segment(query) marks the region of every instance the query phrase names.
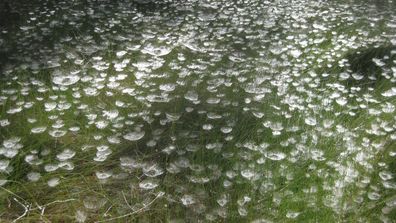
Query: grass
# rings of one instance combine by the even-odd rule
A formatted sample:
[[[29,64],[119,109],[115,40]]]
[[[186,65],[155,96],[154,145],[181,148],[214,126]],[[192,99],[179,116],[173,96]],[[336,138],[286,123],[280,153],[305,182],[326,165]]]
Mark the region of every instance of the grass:
[[[109,130],[101,131],[91,127],[76,135],[69,134],[56,141],[49,136],[39,137],[30,135],[27,126],[22,124],[2,132],[3,137],[14,135],[24,136],[22,143],[28,146],[12,164],[14,170],[10,176],[6,176],[10,182],[6,188],[24,199],[27,203],[44,205],[49,203],[45,210],[45,214],[41,216],[41,210],[37,208],[24,218],[27,222],[39,219],[55,221],[64,221],[73,220],[75,212],[81,208],[84,196],[92,195],[104,200],[106,204],[90,213],[90,221],[106,220],[108,216],[115,216],[125,214],[135,209],[129,209],[127,203],[134,203],[146,199],[146,195],[141,193],[138,188],[131,188],[122,180],[113,180],[108,183],[99,183],[93,173],[96,169],[109,169],[115,172],[119,169],[116,161],[121,155],[142,154],[147,159],[154,159],[162,163],[169,163],[177,157],[161,155],[157,149],[148,149],[143,143],[118,145],[114,147],[113,153],[107,162],[103,165],[90,162],[93,151],[79,153],[74,160],[75,170],[71,172],[63,171],[52,174],[45,174],[39,182],[35,183],[24,184],[26,173],[36,169],[24,162],[22,157],[31,151],[49,148],[55,153],[69,147],[78,148],[87,143],[98,144],[89,140],[96,134],[108,135],[113,133]],[[280,187],[268,192],[260,192],[259,184],[242,182],[238,185],[238,179],[234,188],[226,192],[235,200],[239,199],[243,194],[254,198],[264,196],[264,200],[257,201],[258,207],[248,205],[249,214],[246,219],[252,220],[266,212],[271,213],[271,199],[277,194],[289,194],[277,209],[280,216],[285,216],[289,209],[303,212],[298,220],[312,222],[319,220],[328,222],[340,219],[358,220],[360,214],[340,213],[336,217],[329,207],[322,206],[308,207],[303,206],[301,202],[309,196],[302,189],[311,186],[323,184],[323,178],[315,176],[315,170],[312,176],[307,172],[312,162],[308,160],[299,163],[297,167],[290,164],[279,164],[273,160],[261,165],[255,165],[254,170],[258,172],[270,169],[275,177],[274,184]],[[234,121],[233,142],[244,142],[252,140],[257,143],[266,142],[272,145],[277,145],[295,134],[291,133],[278,137],[271,137],[271,131],[256,132],[261,128],[261,123],[257,123],[253,118],[237,109],[223,108],[209,106],[196,108],[209,111],[214,107],[219,114],[230,114],[229,119]],[[178,216],[182,219],[189,219],[191,210],[180,209],[179,205],[174,206],[164,198],[159,198],[149,209],[118,220],[119,222],[148,220],[153,221],[166,221]],[[236,155],[242,152],[237,148],[228,148],[234,143],[225,143],[221,154],[202,152],[191,154],[186,154],[190,161],[204,166],[212,164],[219,164],[221,169],[232,169],[235,164],[249,166],[250,160],[243,161]],[[205,123],[206,117],[182,115],[181,119],[166,129],[164,134],[170,136],[176,136],[187,129],[196,129],[198,137],[192,140],[199,145],[204,145],[208,142],[220,140],[224,137],[220,134],[206,133],[196,124]],[[16,202],[12,200],[13,195],[4,189],[2,197],[4,219],[13,219],[23,212],[23,208]],[[344,149],[334,147],[343,145],[334,136],[330,138],[319,139],[319,145],[311,145],[326,151],[326,160],[333,160]],[[174,185],[183,185],[186,178],[167,174],[161,180],[161,187],[156,191],[164,191],[168,194],[177,193]],[[210,197],[215,197],[222,193],[222,177],[207,185],[198,185],[188,189],[192,191],[204,191]],[[27,117],[33,117],[43,124],[48,123],[47,114],[39,110],[27,110],[22,113],[14,116],[15,120],[9,120],[14,123]],[[362,124],[360,120],[364,119],[370,124],[367,113],[356,117],[341,116],[335,121],[341,124],[348,123],[349,129]],[[67,127],[88,122],[84,116],[76,120],[74,114],[75,110],[65,111],[61,117]],[[288,126],[302,126],[302,120],[300,115],[295,115],[287,120],[275,115],[267,118],[278,120]],[[177,112],[182,110],[185,106],[180,100],[164,106],[150,108],[155,110]],[[46,188],[45,182],[52,177],[60,177],[62,183],[54,189],[37,190],[37,188]],[[83,103],[103,103],[106,108],[111,107],[113,102],[99,96]],[[235,221],[240,221],[237,204],[228,207],[229,217]],[[40,95],[46,98],[51,95],[64,96],[66,101],[72,101],[71,92],[50,92]],[[246,95],[242,94],[235,95],[230,91],[226,98],[230,98],[242,104]],[[293,172],[293,179],[288,181],[282,172],[290,168],[301,170]],[[144,130],[148,132],[163,127],[154,122]],[[352,194],[359,189],[352,184],[349,189],[345,188],[345,194]],[[137,182],[142,174],[138,172],[127,181]],[[24,96],[20,95],[17,100],[23,99],[27,101],[32,100],[36,95]],[[325,197],[328,191],[320,190],[315,198]],[[69,202],[50,204],[54,200],[63,200],[76,199]],[[304,129],[305,134],[317,134],[316,130]],[[285,221],[286,219],[273,216],[268,218],[276,221]],[[177,148],[182,148],[190,143],[181,141]],[[328,169],[327,164],[323,162],[317,169]],[[170,140],[164,139],[159,142],[160,145],[166,145]],[[363,214],[368,210],[363,206],[357,207]],[[122,95],[116,95],[117,100],[128,100]],[[49,158],[44,158],[44,164],[54,162]],[[330,179],[338,179],[338,174],[334,172]],[[230,158],[222,157],[225,152],[232,154]],[[382,152],[391,151],[391,143]],[[378,154],[378,158],[372,163],[378,163],[382,155]],[[120,197],[119,191],[123,192],[126,198]],[[213,124],[220,126],[224,123],[220,121]],[[264,112],[269,107],[263,107],[260,111]],[[107,216],[99,215],[106,212]],[[283,151],[289,151],[287,146]],[[375,171],[372,176],[378,176]],[[137,112],[141,109],[137,105]],[[341,113],[344,108],[339,108]],[[204,95],[204,91],[199,94]],[[265,198],[268,193],[269,197]]]
[[[301,70],[300,76],[287,77],[290,68],[279,68],[279,75],[273,75],[266,86],[272,90],[261,99],[254,100],[253,95],[245,91],[246,83],[268,73],[242,71],[243,75],[237,76],[227,72],[246,64],[223,58],[214,65],[209,65],[204,72],[196,72],[185,78],[180,78],[180,73],[169,68],[169,64],[177,58],[177,52],[167,55],[164,67],[152,72],[160,77],[148,80],[155,86],[183,81],[186,85],[177,87],[170,95],[175,97],[168,103],[149,103],[139,100],[138,96],[159,93],[138,85],[135,75],[130,75],[120,83],[122,87],[134,87],[138,93],[137,98],[124,93],[117,89],[103,88],[98,96],[77,98],[73,93],[82,91],[91,84],[80,82],[71,89],[62,90],[53,86],[49,69],[43,68],[37,73],[21,68],[6,76],[0,83],[3,97],[8,89],[16,89],[16,94],[7,96],[0,106],[0,119],[7,119],[13,124],[0,128],[0,136],[3,141],[13,136],[19,136],[24,146],[10,164],[14,171],[0,173],[0,179],[6,179],[8,183],[0,187],[0,220],[7,222],[19,218],[24,222],[67,222],[76,220],[76,215],[86,215],[86,222],[110,221],[115,222],[195,222],[198,218],[220,222],[248,222],[260,219],[266,219],[275,222],[376,222],[383,218],[396,219],[395,208],[386,215],[382,214],[385,203],[394,199],[394,191],[382,187],[379,172],[387,170],[392,172],[396,164],[393,157],[389,155],[394,149],[394,130],[387,132],[381,129],[379,134],[369,134],[366,130],[372,129],[373,124],[394,123],[394,113],[376,115],[370,113],[368,109],[381,109],[385,102],[395,105],[395,99],[381,97],[381,93],[394,85],[394,78],[381,75],[383,70],[371,62],[373,58],[380,58],[391,54],[392,47],[382,42],[380,47],[364,46],[346,51],[336,51],[341,54],[328,69],[315,59],[330,54],[338,43],[331,41],[331,33],[324,33],[327,40],[317,46],[316,51],[304,51],[303,58],[311,62],[308,68]],[[165,168],[186,159],[196,168],[183,168],[179,174],[165,173],[156,178],[160,186],[150,191],[140,189],[138,184],[146,178],[141,168],[124,168],[120,166],[120,157],[134,157],[139,162],[154,162]],[[29,133],[32,127],[40,125],[50,126],[60,119],[66,128],[77,126],[81,129],[78,133],[68,132],[64,137],[54,138],[47,133],[36,135]],[[77,152],[72,161],[74,169],[70,171],[65,169],[44,173],[42,166],[59,163],[54,156],[68,147]],[[116,136],[122,139],[122,134],[133,130],[135,126],[141,126],[145,133],[144,139],[137,142],[108,143],[107,136]],[[104,119],[101,111],[118,109],[120,120],[109,120],[108,128],[98,129],[85,114],[98,114],[98,119]],[[270,81],[287,82],[286,77],[298,86],[289,85],[287,94],[296,96],[296,108],[292,109],[288,104],[283,102],[285,98]],[[322,103],[335,92],[341,92],[349,101],[347,107],[338,105],[333,101],[330,110]],[[108,145],[112,152],[105,162],[94,162],[96,146]],[[65,110],[44,111],[44,104],[49,101],[70,102],[72,108]],[[364,79],[359,81],[339,81],[338,73],[350,71],[364,75]],[[185,66],[191,61],[209,59],[207,55],[194,55],[182,47],[177,47],[174,51],[185,54],[186,59]],[[351,36],[358,35],[356,31],[363,24],[353,24],[330,29]],[[193,88],[198,93],[202,103],[195,105],[185,100],[182,95]],[[109,44],[103,60],[110,63],[118,60],[114,54],[118,49],[117,44]],[[35,102],[34,106],[13,115],[6,114],[9,109],[18,106],[18,102]],[[259,161],[269,152],[283,152],[288,157],[280,162],[266,158],[264,164]],[[29,165],[24,159],[27,154],[39,154],[42,165]],[[279,136],[274,135],[270,127],[262,127],[265,122],[280,123],[283,127]],[[220,85],[216,91],[208,92],[208,83],[214,83],[221,78],[229,82],[231,86]],[[58,38],[75,31],[73,27],[60,27],[54,30]],[[31,171],[43,173],[38,182],[28,182],[25,175]],[[186,207],[181,200],[185,194],[193,195],[199,202]],[[98,180],[96,171],[111,171],[114,176],[106,180]],[[182,115],[177,121],[164,124],[165,113]],[[217,128],[228,125],[233,128],[230,139]],[[268,149],[248,149],[245,143],[257,145],[268,143]],[[60,184],[53,188],[47,186],[47,181],[55,177],[60,178]],[[382,197],[378,200],[367,199],[367,192],[377,191]],[[219,95],[221,99],[219,104],[207,104],[204,100]],[[347,88],[344,92],[335,90],[329,83],[340,83]],[[255,173],[249,181],[239,173],[247,169]],[[100,72],[88,67],[83,71],[94,77],[100,76]],[[319,124],[311,126],[304,123],[309,116],[314,116]],[[222,119],[210,120],[206,115],[210,112],[222,115]],[[327,118],[335,123],[326,130],[321,122]],[[176,146],[174,152],[167,154],[161,151],[168,145]],[[79,36],[96,21],[91,21],[83,24]],[[107,72],[108,78],[118,73],[111,64]],[[191,183],[192,177],[203,180],[208,177],[209,183]],[[254,49],[247,49],[246,55],[253,58],[258,56]],[[208,122],[216,129],[208,132],[201,127]],[[70,63],[63,66],[70,71],[81,67]],[[362,161],[356,158],[360,151],[369,156]],[[366,98],[367,93],[382,101],[371,102]],[[229,202],[222,207],[219,203],[221,197],[227,197]],[[339,66],[340,59],[347,59],[350,64],[343,67]],[[143,56],[139,54],[129,58],[133,64]],[[358,85],[362,89],[351,96],[347,95]],[[128,107],[116,107],[115,100],[126,103]],[[190,145],[196,145],[199,149],[194,152],[185,149]],[[221,148],[207,148],[208,144],[221,143]],[[151,147],[145,143],[154,138],[158,144]],[[389,69],[396,54],[392,55],[385,66]],[[240,51],[244,45],[235,44],[231,50]],[[263,118],[256,118],[251,110],[263,113]],[[93,63],[91,55],[77,55]],[[243,205],[238,204],[246,196],[252,199]],[[375,74],[378,80],[373,82],[366,77]],[[316,76],[312,74],[331,73],[328,77]],[[185,112],[186,107],[194,107],[194,112]],[[299,214],[296,218],[286,217],[294,212]],[[257,66],[270,66],[264,62],[257,62]],[[159,129],[164,130],[160,136],[153,133]],[[295,132],[287,129],[295,126],[300,127]],[[28,118],[37,119],[35,123],[26,122]],[[299,64],[301,59],[291,59],[293,63]],[[47,90],[41,93],[37,90],[44,86]],[[358,109],[363,104],[368,105],[367,109]],[[322,155],[315,155],[315,151],[323,151]],[[309,89],[317,89],[316,96]],[[74,46],[70,44],[70,52],[74,51]],[[275,30],[269,37],[277,36]],[[136,71],[124,71],[129,75]],[[127,126],[127,120],[135,122]],[[368,139],[370,146],[363,145]],[[50,155],[41,155],[48,150]],[[307,38],[316,36],[312,32]],[[247,77],[244,82],[239,76]],[[229,181],[232,186],[224,186]],[[87,105],[86,109],[77,106]]]

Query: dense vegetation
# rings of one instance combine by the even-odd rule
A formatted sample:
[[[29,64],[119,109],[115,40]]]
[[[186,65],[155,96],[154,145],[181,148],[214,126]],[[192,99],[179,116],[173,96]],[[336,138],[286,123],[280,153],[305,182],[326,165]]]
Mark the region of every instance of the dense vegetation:
[[[0,39],[0,221],[42,222],[208,222],[393,222],[396,217],[396,149],[396,100],[396,9],[394,1],[313,1],[309,0],[245,1],[169,1],[88,0],[82,1],[15,1],[3,6]]]

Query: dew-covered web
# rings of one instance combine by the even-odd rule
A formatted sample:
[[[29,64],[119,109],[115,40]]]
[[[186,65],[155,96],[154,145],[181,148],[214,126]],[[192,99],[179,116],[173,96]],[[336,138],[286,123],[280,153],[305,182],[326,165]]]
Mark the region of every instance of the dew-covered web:
[[[206,0],[167,1],[88,0],[84,1],[46,1],[21,7],[19,23],[5,25],[0,34],[1,62],[0,105],[0,220],[99,222],[103,221],[192,222],[340,222],[393,222],[396,218],[396,143],[396,84],[396,5],[394,1],[320,1],[306,0],[246,1]]]

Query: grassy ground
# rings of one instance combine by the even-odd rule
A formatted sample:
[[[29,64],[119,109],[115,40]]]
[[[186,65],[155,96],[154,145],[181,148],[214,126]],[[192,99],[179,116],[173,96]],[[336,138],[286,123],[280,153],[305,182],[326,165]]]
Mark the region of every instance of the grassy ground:
[[[267,61],[257,60],[254,65],[267,70],[253,72],[252,64],[232,61],[229,57],[208,65],[201,73],[197,68],[190,76],[180,78],[182,72],[170,69],[170,64],[178,58],[178,53],[183,53],[187,59],[180,66],[192,66],[193,61],[208,61],[209,55],[197,55],[182,47],[175,48],[166,58],[165,66],[152,72],[150,80],[142,84],[134,74],[137,70],[123,71],[129,75],[115,88],[108,87],[109,79],[119,74],[113,66],[119,61],[115,53],[122,49],[116,42],[108,44],[102,60],[111,64],[104,78],[95,85],[100,90],[97,96],[86,96],[83,90],[93,86],[92,81],[78,83],[69,88],[61,89],[52,84],[51,68],[41,68],[36,72],[22,67],[13,69],[0,83],[2,100],[0,119],[6,119],[12,124],[0,128],[1,141],[17,136],[24,148],[10,161],[11,172],[3,171],[0,176],[6,183],[0,187],[0,219],[6,222],[18,219],[23,222],[64,222],[77,221],[98,222],[195,222],[199,219],[223,222],[295,222],[391,222],[396,219],[394,181],[381,179],[383,171],[394,175],[395,122],[394,111],[377,113],[386,109],[386,105],[396,105],[394,97],[382,97],[384,92],[394,86],[395,78],[389,71],[395,66],[395,49],[389,42],[376,40],[375,35],[386,31],[380,28],[370,33],[369,37],[359,34],[359,29],[367,24],[351,23],[318,33],[308,33],[307,39],[324,37],[325,41],[306,48],[300,58],[290,59],[292,66],[279,68]],[[175,82],[183,83],[170,93],[169,103],[150,103],[140,97],[160,92],[154,87]],[[76,40],[83,42],[84,30],[96,25],[94,21],[88,21],[78,28],[67,26],[54,31],[59,37],[77,30]],[[248,86],[262,76],[270,77],[264,83],[269,90],[262,99],[245,90]],[[66,149],[76,150],[76,155],[56,171],[49,172],[44,169],[62,163],[55,156]],[[252,57],[257,57],[257,50],[243,49],[246,35],[241,34],[240,43],[235,43],[230,49]],[[88,61],[83,73],[99,80],[102,74],[90,66],[95,63],[89,55],[77,55]],[[60,129],[79,127],[79,132],[68,131],[63,137],[55,138],[48,134],[54,124],[64,125]],[[123,135],[137,128],[145,132],[143,139],[136,142],[123,141]],[[143,167],[157,164],[165,172],[152,179],[146,176]],[[109,146],[111,153],[104,162],[93,162],[100,146]],[[349,46],[347,42],[337,41],[332,32],[351,37],[358,36],[358,44]],[[193,89],[198,93],[201,103],[195,104],[185,99],[182,95]],[[144,179],[160,184],[154,190],[144,190],[138,186]],[[96,114],[98,119],[108,123],[108,127],[102,129],[89,119],[89,114]],[[278,37],[287,38],[287,33],[272,29],[268,38],[273,42]],[[45,111],[45,105],[48,101],[71,107],[64,110],[59,106],[51,111]],[[343,81],[339,74],[344,72],[361,74],[363,79],[349,78]],[[121,166],[125,157],[133,158],[141,167]],[[62,65],[62,70],[69,72],[82,67],[68,62]],[[103,111],[118,110],[119,114],[116,119],[106,119]],[[32,172],[41,173],[41,178],[35,182],[28,181],[26,175]],[[31,128],[46,125],[48,130],[41,134],[31,134]],[[209,88],[222,78],[232,85],[221,84],[211,92]],[[182,205],[187,194],[196,200],[195,204]],[[348,100],[346,105],[332,97],[336,92]],[[371,59],[387,57],[381,68]],[[36,163],[28,164],[26,155],[37,155]],[[144,56],[140,54],[126,57],[135,63]],[[50,179],[59,179],[60,184],[54,187],[47,186]],[[219,104],[209,104],[206,100],[215,97],[222,99]],[[306,67],[291,76],[292,70],[306,62]],[[136,95],[125,94],[121,90],[134,87]],[[9,114],[10,108],[25,107],[20,113]],[[232,127],[232,133],[224,133],[219,129],[225,126]],[[101,180],[100,173],[112,173],[111,177]],[[210,119],[208,113],[221,115],[220,119]],[[204,130],[204,124],[212,124],[215,130]],[[271,41],[264,52],[266,56],[273,56],[266,50],[274,45]],[[285,93],[276,83],[282,83],[288,87]],[[120,143],[111,143],[109,137],[120,139]],[[73,53],[76,46],[70,44],[68,50]],[[177,120],[169,121],[169,116],[180,116]],[[151,140],[157,141],[153,147],[146,144]],[[314,120],[316,124],[306,124],[309,118]],[[388,188],[383,186],[383,182],[390,182]],[[164,148],[174,148],[169,152],[164,152]],[[180,173],[172,173],[175,169],[180,169]],[[277,125],[281,135],[276,134]],[[234,69],[242,74],[233,74]],[[346,49],[335,49],[340,45]],[[288,22],[280,19],[279,24]],[[188,106],[194,110],[187,112]],[[378,195],[379,199],[369,198]]]

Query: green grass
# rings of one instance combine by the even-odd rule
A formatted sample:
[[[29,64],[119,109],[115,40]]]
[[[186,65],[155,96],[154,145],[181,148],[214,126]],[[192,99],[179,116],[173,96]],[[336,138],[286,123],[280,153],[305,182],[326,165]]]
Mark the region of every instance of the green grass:
[[[117,159],[122,155],[144,154],[145,159],[154,159],[161,163],[169,163],[177,157],[163,155],[156,149],[147,148],[143,143],[130,144],[124,143],[113,147],[113,153],[103,165],[91,162],[93,151],[79,152],[74,159],[75,167],[73,171],[62,171],[43,175],[39,182],[25,184],[25,174],[30,171],[39,170],[26,164],[21,157],[33,150],[51,149],[52,154],[67,148],[78,148],[85,144],[101,144],[91,140],[92,136],[97,134],[108,135],[113,133],[108,130],[100,131],[92,126],[75,135],[69,133],[57,141],[45,135],[38,137],[31,135],[28,127],[20,121],[30,117],[36,118],[41,125],[49,122],[46,114],[38,106],[11,117],[11,123],[22,123],[2,131],[2,138],[14,135],[23,136],[22,143],[28,145],[12,163],[14,170],[10,176],[6,176],[10,182],[3,189],[1,197],[3,219],[15,219],[24,209],[13,200],[16,194],[34,206],[24,219],[26,222],[39,220],[64,221],[73,220],[75,212],[83,206],[81,200],[90,195],[98,197],[107,203],[102,207],[89,213],[89,221],[105,220],[109,216],[115,217],[132,211],[126,202],[133,204],[147,198],[138,188],[131,188],[122,180],[116,180],[103,184],[99,183],[93,172],[98,169],[112,169],[115,173],[119,170]],[[289,209],[302,212],[298,219],[305,222],[329,222],[341,220],[357,221],[362,213],[375,220],[376,215],[367,214],[383,206],[383,202],[376,204],[369,203],[353,208],[354,212],[344,211],[335,215],[328,206],[305,206],[302,202],[310,197],[302,189],[323,184],[324,178],[316,176],[318,169],[329,169],[325,161],[310,172],[310,160],[299,162],[297,166],[287,162],[280,165],[276,162],[268,160],[264,165],[256,165],[252,168],[258,172],[271,170],[275,176],[274,185],[280,186],[269,192],[261,192],[258,185],[236,180],[232,190],[226,190],[232,200],[236,200],[247,194],[255,200],[255,206],[247,206],[248,214],[245,219],[253,220],[264,213],[271,213],[272,200],[276,194],[290,193],[277,208],[279,215],[267,217],[275,221],[291,221],[278,216],[285,216]],[[299,138],[298,133],[290,133],[277,137],[272,137],[271,131],[256,132],[263,125],[248,115],[236,108],[201,105],[197,109],[217,112],[221,114],[229,113],[229,120],[234,120],[233,139],[230,143],[225,142],[223,151],[234,155],[229,158],[224,158],[221,153],[214,154],[205,152],[186,154],[191,163],[203,165],[218,164],[221,169],[232,169],[234,165],[249,165],[249,160],[243,161],[236,155],[241,152],[239,148],[233,148],[233,142],[253,141],[257,143],[266,142],[272,145],[278,145],[282,141],[294,135]],[[132,221],[141,221],[164,222],[179,216],[182,220],[192,217],[190,211],[173,204],[164,198],[160,198],[147,209],[118,220],[119,222]],[[165,130],[165,135],[174,136],[187,129],[196,129],[199,137],[192,140],[200,146],[213,141],[222,141],[223,134],[205,133],[199,124],[204,123],[206,118],[201,115],[184,114],[178,121]],[[329,160],[334,160],[344,148],[336,136],[318,139],[319,143],[311,146],[326,151],[324,156]],[[376,118],[360,112],[356,118],[342,115],[336,118],[334,125],[346,124],[349,129],[370,124]],[[167,194],[177,193],[175,185],[183,185],[186,178],[167,174],[160,179],[161,185],[156,191],[163,191]],[[192,186],[189,191],[203,191],[210,197],[216,197],[224,192],[221,185],[224,178],[220,178],[208,184]],[[77,110],[71,109],[60,116],[67,127],[88,122],[83,115],[77,116],[73,113]],[[266,118],[282,122],[286,126],[304,126],[300,114],[294,114],[290,119],[285,119],[281,116],[275,114]],[[150,108],[154,110],[177,112],[183,110],[185,106],[181,100],[162,106]],[[112,108],[114,102],[105,97],[85,98],[83,103],[92,104],[100,102],[107,108]],[[236,222],[240,221],[237,204],[233,204],[227,207],[228,217]],[[73,101],[70,91],[62,92],[50,91],[39,96],[46,98],[52,95],[64,96],[66,101]],[[247,96],[241,89],[239,94],[233,94],[230,90],[226,98],[243,104],[243,99]],[[47,187],[44,182],[53,177],[61,177],[61,184],[53,189]],[[375,164],[382,160],[382,155],[392,150],[393,143],[387,143],[384,149],[371,163]],[[343,189],[345,194],[353,195],[359,189],[352,185]],[[324,198],[329,192],[320,188],[312,199]],[[289,180],[281,172],[293,167],[293,179]],[[145,128],[146,133],[161,127],[159,123],[155,122]],[[31,100],[40,95],[19,95],[17,100]],[[334,118],[333,112],[320,112],[318,117]],[[127,181],[136,182],[142,174],[137,171]],[[317,134],[315,129],[301,129],[306,135]],[[46,208],[43,216],[37,206],[50,203]],[[338,179],[338,173],[331,171],[327,179]],[[180,149],[192,141],[182,141],[175,145]],[[130,98],[116,93],[117,100],[130,100]],[[51,204],[53,200],[67,200],[76,199],[67,202]],[[170,140],[164,139],[157,143],[164,146]],[[44,164],[52,162],[50,158],[43,157]],[[258,110],[266,114],[267,105]],[[8,103],[3,106],[3,115],[7,107]],[[378,176],[378,171],[370,173],[374,176]],[[221,126],[223,121],[219,121],[215,126]],[[120,190],[125,195],[125,199],[119,194]],[[136,111],[143,109],[137,104]],[[371,140],[382,140],[381,136]],[[285,147],[283,151],[288,151],[290,147]],[[349,203],[347,196],[343,202]],[[381,162],[394,162],[390,159]],[[199,92],[202,97],[206,92]],[[100,214],[107,212],[108,216]],[[121,114],[127,115],[129,111]],[[388,119],[393,119],[390,114]],[[215,204],[215,200],[209,203]],[[340,107],[339,112],[344,110]]]
[[[280,222],[377,222],[385,216],[381,213],[387,202],[395,199],[394,189],[384,189],[378,173],[387,170],[394,174],[396,163],[390,153],[394,151],[395,143],[391,136],[396,131],[386,132],[382,135],[369,134],[366,130],[371,129],[373,124],[385,122],[394,123],[394,112],[380,115],[370,114],[368,109],[380,109],[387,102],[395,106],[395,99],[381,97],[381,93],[395,85],[394,78],[382,75],[383,70],[374,65],[372,59],[390,55],[393,48],[387,43],[381,42],[366,46],[365,37],[358,34],[358,29],[364,27],[364,23],[333,27],[327,32],[317,34],[309,33],[307,38],[326,37],[325,42],[307,47],[301,57],[310,63],[308,67],[300,71],[300,76],[286,76],[291,69],[279,67],[279,74],[272,77],[271,81],[288,82],[283,78],[289,78],[298,86],[288,85],[287,94],[296,96],[299,107],[292,109],[282,99],[286,98],[269,82],[267,87],[272,90],[262,100],[256,101],[244,89],[248,82],[267,72],[251,72],[247,67],[243,75],[248,81],[243,82],[229,71],[244,65],[224,57],[201,73],[194,73],[183,79],[178,76],[180,72],[170,69],[168,65],[177,58],[177,53],[184,53],[186,58],[185,67],[192,61],[209,59],[209,55],[196,55],[179,46],[165,59],[165,66],[152,72],[158,75],[165,74],[169,76],[149,79],[157,86],[183,80],[186,85],[177,87],[170,95],[175,96],[169,103],[153,103],[149,105],[116,89],[103,88],[98,96],[75,98],[73,92],[82,92],[90,83],[80,83],[66,90],[53,88],[50,69],[40,68],[37,73],[20,67],[0,81],[0,90],[17,89],[17,94],[8,97],[0,107],[0,119],[8,119],[12,124],[0,130],[0,138],[4,140],[19,135],[24,146],[10,164],[14,170],[9,173],[0,173],[0,179],[6,179],[8,183],[0,187],[0,221],[9,222],[23,215],[22,222],[73,222],[79,210],[86,214],[88,222],[108,221],[117,222],[195,222],[199,219],[209,220],[213,216],[218,216],[215,222],[249,222],[259,219]],[[120,166],[120,157],[134,157],[139,162],[154,162],[166,167],[182,158],[204,169],[200,171],[187,168],[178,174],[165,173],[156,178],[160,186],[151,191],[144,191],[137,186],[141,180],[147,179],[140,168],[128,170]],[[68,148],[77,152],[72,161],[75,169],[45,173],[42,167],[56,162],[55,155]],[[102,111],[117,109],[122,120],[113,120],[106,129],[99,129],[90,123],[86,114],[93,113],[100,115]],[[142,141],[108,144],[107,137],[131,131],[139,124],[146,133]],[[53,123],[50,115],[55,115],[63,121],[65,128],[78,126],[81,130],[77,133],[70,132],[56,140],[47,133]],[[333,41],[331,31],[336,31],[347,36],[358,36],[359,47],[346,50],[333,50],[338,43]],[[55,28],[53,37],[57,39],[67,35],[82,37],[95,21],[88,21],[80,27],[66,26]],[[329,83],[341,83],[347,92],[341,94],[349,100],[347,106],[338,106],[332,100],[330,109],[321,103],[337,90]],[[126,70],[127,78],[121,82],[121,87],[134,87],[144,95],[159,91],[150,92],[137,84],[132,70]],[[44,112],[44,103],[50,101],[64,101],[73,104],[69,110]],[[94,162],[95,146],[108,145],[112,152],[105,162]],[[39,154],[47,150],[51,151],[49,155],[40,155],[41,166],[30,165],[24,161],[25,156],[33,151]],[[268,159],[263,163],[256,162],[267,152],[283,152],[289,156],[280,162]],[[110,63],[117,60],[115,52],[120,50],[116,43],[110,43],[102,60]],[[208,92],[207,82],[215,82],[215,78],[222,78],[232,83],[229,87],[221,85],[216,92]],[[197,106],[183,99],[184,93],[193,88],[198,92],[201,102]],[[20,102],[35,102],[34,106],[11,116],[6,112]],[[246,44],[231,44],[230,50],[241,51],[249,58],[259,57],[254,49],[242,49]],[[339,81],[338,73],[351,71],[364,75],[364,79]],[[281,123],[284,128],[279,136],[273,135],[272,130],[262,126],[267,121]],[[188,207],[182,205],[181,198],[186,194],[192,194],[200,201]],[[119,177],[101,181],[95,175],[95,171],[110,171]],[[160,120],[165,118],[165,113],[181,114],[179,120],[163,125]],[[248,142],[258,145],[268,143],[269,147],[263,151],[247,149],[242,145]],[[260,179],[247,180],[239,173],[245,169],[253,170]],[[153,132],[159,129],[164,130],[154,147],[150,147],[145,144],[154,137]],[[33,171],[42,173],[40,180],[36,182],[27,182],[26,174]],[[38,135],[31,134],[29,129],[39,125],[49,126],[45,133]],[[355,159],[360,150],[369,155],[366,167]],[[318,62],[316,58],[323,58],[333,52],[342,54],[333,61]],[[358,175],[348,182],[347,173],[336,165],[358,171]],[[233,126],[230,140],[217,128],[226,125]],[[213,97],[223,93],[220,104],[212,105],[205,102],[207,98]],[[252,201],[245,203],[246,216],[241,216],[241,208],[238,201],[249,196]],[[190,176],[207,177],[211,180],[206,183],[191,183]],[[206,114],[197,111],[213,112],[224,117],[217,120],[209,120]],[[375,190],[382,196],[376,201],[368,200],[367,193]],[[305,118],[309,116],[314,116],[319,123],[315,126],[305,125]],[[55,177],[60,178],[60,184],[52,189],[47,185],[47,181]],[[317,127],[326,119],[333,120],[333,125],[327,129]],[[222,143],[222,149],[206,149],[206,145],[216,142]],[[62,69],[71,71],[80,67],[70,63],[62,64]],[[169,155],[161,152],[167,145],[174,145],[176,149]],[[323,160],[313,160],[313,153],[318,150],[323,151]],[[207,123],[214,124],[216,131],[205,131],[201,126]],[[225,195],[229,201],[223,208],[216,200]],[[84,68],[87,75],[96,76],[100,73],[92,68]],[[152,122],[134,118],[135,114],[144,113]],[[197,152],[186,151],[186,146],[196,144],[199,148]],[[118,73],[111,64],[106,73],[109,77]],[[87,197],[91,197],[97,208],[87,208]],[[129,57],[132,64],[142,58],[142,53]],[[368,140],[374,144],[384,144],[377,148],[361,145]],[[342,59],[348,59],[350,66],[340,67],[338,62]],[[396,208],[386,215],[391,221],[396,218]],[[252,114],[252,110],[264,113],[263,118],[259,119]],[[389,69],[396,55],[393,54],[384,68]],[[259,61],[257,67],[271,67],[270,63]],[[122,108],[115,105],[116,100],[126,103],[128,107]],[[291,211],[300,213],[295,219],[287,218]],[[134,121],[133,125],[112,126],[126,121]],[[367,94],[382,101],[367,102]],[[225,171],[233,171],[236,176],[232,179],[226,176]],[[275,29],[268,34],[271,39],[281,31]],[[360,91],[348,97],[354,87],[361,87]],[[341,182],[346,184],[338,188],[339,196],[335,195],[335,187]],[[93,55],[78,55],[90,62]],[[99,43],[100,35],[93,35],[94,43]],[[40,93],[36,90],[43,86],[47,87],[47,91]],[[226,188],[223,183],[227,180],[232,181],[232,185]],[[369,74],[378,77],[376,81],[368,80]],[[381,27],[371,35],[379,34],[386,27]],[[27,122],[28,117],[38,120],[34,124]],[[77,109],[80,104],[86,104],[88,109]],[[23,216],[24,208],[28,204],[31,208]],[[290,131],[286,129],[295,126],[300,128],[296,131]],[[81,148],[88,145],[93,146],[83,152]],[[185,112],[186,107],[194,108],[193,112]],[[21,94],[26,87],[31,90],[26,94]],[[298,65],[300,58],[290,60]],[[40,85],[33,85],[33,80],[40,81]],[[152,114],[157,111],[162,112],[158,117]],[[332,74],[327,77],[320,77],[324,73]],[[104,138],[94,140],[98,134]],[[364,103],[367,109],[358,108]],[[76,46],[70,45],[70,53]],[[325,63],[333,65],[325,69]],[[309,104],[322,106],[311,108]],[[246,98],[252,99],[250,103],[246,103]],[[113,30],[122,30],[121,25]],[[246,40],[241,33],[241,42]],[[326,137],[326,131],[333,134]],[[311,89],[318,90],[313,95]],[[221,104],[228,99],[229,104]]]

